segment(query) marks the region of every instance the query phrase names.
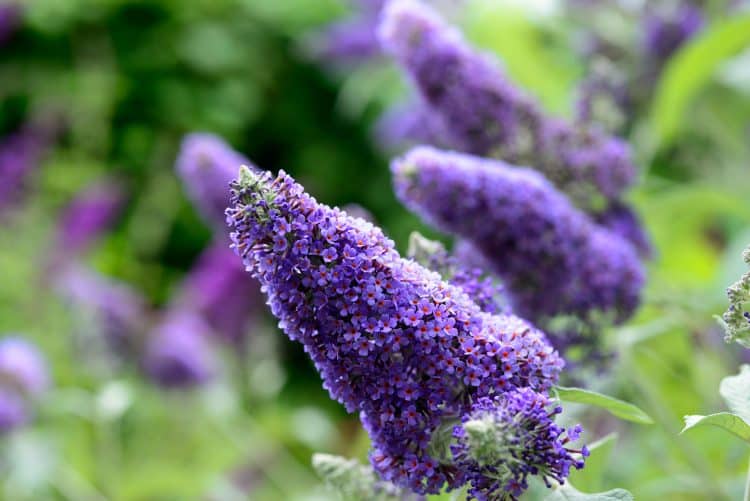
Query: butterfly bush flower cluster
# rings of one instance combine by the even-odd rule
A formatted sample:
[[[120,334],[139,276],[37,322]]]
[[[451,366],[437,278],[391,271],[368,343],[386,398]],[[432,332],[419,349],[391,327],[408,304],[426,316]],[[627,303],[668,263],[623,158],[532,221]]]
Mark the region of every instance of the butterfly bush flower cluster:
[[[596,225],[583,213],[577,209],[542,176],[533,170],[509,166],[499,161],[419,146],[393,162],[395,191],[400,200],[427,222],[469,241],[504,281],[512,298],[514,311],[527,318],[536,319],[562,314],[585,316],[595,311],[611,313],[617,322],[628,318],[637,306],[644,279],[642,266],[632,246],[613,233]]]
[[[317,34],[315,42],[317,56],[328,61],[342,63],[358,63],[380,54],[380,46],[376,34],[379,12],[386,0],[355,0],[355,12],[341,20],[328,25],[323,32]]]
[[[49,384],[49,376],[46,363],[41,354],[35,346],[22,338],[13,336],[0,340],[0,433],[6,433],[27,423],[31,417],[30,406],[35,398],[39,397],[47,388]]]
[[[440,242],[430,240],[415,232],[410,235],[408,256],[427,268],[438,273],[442,278],[460,289],[485,312],[494,314],[505,313],[511,313],[504,288],[499,280],[488,275],[479,267],[467,266],[454,256],[450,254]]]
[[[450,147],[467,153],[500,158],[512,163],[530,165],[539,170],[581,206],[594,208],[606,205],[606,201],[615,199],[634,182],[636,173],[627,143],[592,127],[577,127],[544,114],[537,103],[510,82],[498,65],[489,55],[477,52],[466,43],[459,31],[446,24],[432,9],[414,0],[394,0],[385,7],[378,33],[383,45],[403,67],[432,111],[441,117],[447,133]]]
[[[750,348],[750,272],[746,272],[741,278],[727,289],[727,293],[729,300],[729,307],[723,315],[721,321],[726,333],[725,340],[728,342],[736,342],[746,348]],[[743,253],[743,258],[746,264],[750,267],[750,246]]]
[[[565,446],[579,438],[582,429],[579,424],[566,430],[555,423],[554,416],[563,410],[558,406],[552,408],[549,398],[528,388],[522,388],[501,394],[493,399],[485,397],[476,401],[471,410],[453,430],[453,435],[457,440],[451,447],[456,463],[462,471],[466,472],[467,481],[471,486],[468,494],[480,500],[506,500],[515,499],[528,488],[527,478],[531,475],[539,475],[550,488],[552,480],[562,484],[572,468],[582,468],[589,453],[585,446],[581,449],[570,449]]]
[[[301,342],[316,366],[331,397],[343,404],[348,412],[357,412],[374,445],[370,462],[382,478],[418,493],[437,493],[445,486],[454,488],[464,484],[464,473],[430,453],[431,436],[447,420],[461,418],[477,399],[524,387],[545,392],[556,380],[564,363],[540,332],[519,317],[486,315],[459,289],[442,281],[440,276],[399,255],[391,242],[373,224],[353,218],[340,210],[319,204],[285,173],[275,176],[242,168],[239,181],[232,185],[232,200],[226,215],[235,247],[248,269],[259,280],[282,330],[292,339]]]
[[[672,55],[683,45],[701,31],[705,23],[703,13],[699,7],[684,0],[674,4],[660,8],[647,9],[646,13],[642,20],[644,52],[651,70],[659,73],[663,67]]]

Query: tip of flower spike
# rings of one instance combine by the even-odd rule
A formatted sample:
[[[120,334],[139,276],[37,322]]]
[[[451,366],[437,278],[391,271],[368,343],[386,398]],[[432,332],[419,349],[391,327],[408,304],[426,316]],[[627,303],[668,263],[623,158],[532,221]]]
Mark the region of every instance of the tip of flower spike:
[[[387,3],[382,12],[377,32],[378,39],[384,49],[398,55],[403,51],[415,45],[424,33],[444,25],[443,21],[436,12],[419,0],[392,0]]]
[[[257,183],[261,176],[247,165],[242,164],[240,167],[238,177],[238,182],[241,187],[249,187],[254,185]]]

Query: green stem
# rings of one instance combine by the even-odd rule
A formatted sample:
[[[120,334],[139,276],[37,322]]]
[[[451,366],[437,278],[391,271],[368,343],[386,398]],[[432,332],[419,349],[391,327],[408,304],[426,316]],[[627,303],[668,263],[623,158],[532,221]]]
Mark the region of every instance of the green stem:
[[[750,465],[749,465],[747,477],[745,485],[745,487],[743,499],[745,501],[750,501]]]

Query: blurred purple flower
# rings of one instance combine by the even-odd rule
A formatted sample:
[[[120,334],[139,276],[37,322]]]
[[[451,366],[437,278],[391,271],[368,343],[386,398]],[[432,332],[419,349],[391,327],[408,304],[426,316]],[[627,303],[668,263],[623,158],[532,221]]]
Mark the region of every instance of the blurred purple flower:
[[[236,344],[241,343],[250,330],[260,314],[260,308],[263,302],[257,281],[248,275],[241,260],[229,247],[224,240],[213,244],[204,251],[185,279],[177,301],[179,305],[202,315],[211,327],[213,332],[224,340]]]
[[[491,270],[502,278],[513,300],[514,310],[536,322],[548,316],[571,314],[586,318],[592,312],[613,313],[615,321],[625,321],[636,309],[644,279],[644,271],[632,246],[613,233],[596,225],[583,213],[577,209],[539,173],[525,168],[514,167],[499,161],[423,147],[412,150],[392,163],[396,195],[403,203],[427,222],[469,241],[487,260]]]
[[[49,376],[46,362],[36,346],[21,337],[6,337],[0,341],[0,387],[13,390],[28,396],[36,396],[43,392],[49,385]]]
[[[92,316],[104,340],[115,353],[126,358],[132,356],[137,348],[138,342],[148,320],[148,310],[144,298],[127,284],[112,279],[80,265],[71,265],[62,270],[56,278],[55,285],[61,296],[77,311]]]
[[[4,3],[0,5],[0,45],[1,45],[8,41],[19,25],[21,20],[21,5],[14,3]]]
[[[161,322],[155,326],[149,334],[146,342],[143,363],[144,371],[154,383],[168,389],[188,388],[202,384],[209,380],[214,371],[214,362],[207,339],[210,335],[210,328],[200,316],[186,310],[166,311]]]
[[[595,215],[594,219],[597,223],[629,241],[638,251],[641,257],[646,258],[653,256],[653,247],[648,234],[645,229],[638,215],[633,208],[622,202],[615,202],[605,211]]]
[[[668,59],[685,43],[696,35],[704,27],[704,17],[700,8],[682,0],[675,5],[665,9],[648,9],[643,19],[644,47],[646,57],[649,62],[652,71],[659,72]]]
[[[415,0],[394,0],[386,6],[379,29],[379,35],[384,46],[403,67],[432,111],[440,116],[447,132],[450,147],[473,154],[498,157],[513,163],[533,166],[569,195],[582,207],[595,208],[603,205],[603,200],[615,199],[634,182],[636,171],[631,159],[628,145],[616,137],[612,137],[593,127],[575,127],[561,120],[544,115],[536,102],[509,81],[495,60],[488,55],[477,52],[467,44],[459,31],[445,23],[434,10]]]
[[[37,166],[49,142],[49,134],[43,127],[30,124],[26,124],[15,132],[0,140],[0,213],[9,210],[22,199],[28,177]]]
[[[5,434],[25,424],[29,421],[30,417],[26,401],[17,393],[0,387],[0,434]]]
[[[440,116],[430,111],[431,110],[417,99],[391,108],[378,118],[375,128],[375,136],[377,141],[383,149],[390,151],[399,150],[410,144],[424,143],[439,145],[445,143],[446,132]]]
[[[120,187],[112,182],[107,181],[95,184],[80,192],[76,197],[63,211],[59,221],[57,232],[58,232],[55,252],[62,254],[69,258],[86,251],[90,245],[108,229],[119,214],[124,202],[124,195]]]
[[[186,136],[183,140],[176,163],[176,170],[183,182],[187,193],[206,222],[222,235],[226,235],[226,226],[224,212],[228,205],[229,199],[229,183],[236,178],[240,165],[252,165],[249,160],[235,151],[219,137],[208,133],[194,133]]]

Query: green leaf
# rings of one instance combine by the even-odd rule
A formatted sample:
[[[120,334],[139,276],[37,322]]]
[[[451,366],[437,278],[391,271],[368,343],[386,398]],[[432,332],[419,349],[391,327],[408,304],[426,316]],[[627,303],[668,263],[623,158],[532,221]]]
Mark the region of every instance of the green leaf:
[[[739,416],[746,422],[750,422],[750,365],[745,364],[741,366],[739,375],[734,376],[730,376],[723,379],[720,384],[719,392],[726,402],[731,411]]]
[[[666,68],[656,90],[652,111],[655,130],[663,146],[675,137],[683,121],[688,106],[694,97],[709,80],[716,70],[720,63],[750,44],[750,13],[721,22],[717,22],[702,35],[691,41],[672,58]]]
[[[685,422],[685,426],[681,432],[681,434],[695,427],[710,426],[715,426],[723,429],[731,433],[745,441],[750,443],[750,425],[743,419],[739,416],[735,414],[727,412],[723,412],[706,416],[696,415],[688,415],[684,417]]]
[[[605,395],[592,391],[579,388],[561,387],[555,387],[556,394],[560,400],[564,401],[584,404],[599,407],[608,411],[615,416],[625,420],[641,424],[653,424],[652,418],[642,410],[636,406],[627,402]]]
[[[550,495],[545,498],[545,501],[631,501],[635,499],[629,491],[622,489],[615,489],[604,492],[591,494],[581,492],[574,488],[570,483],[566,483],[555,489]]]

